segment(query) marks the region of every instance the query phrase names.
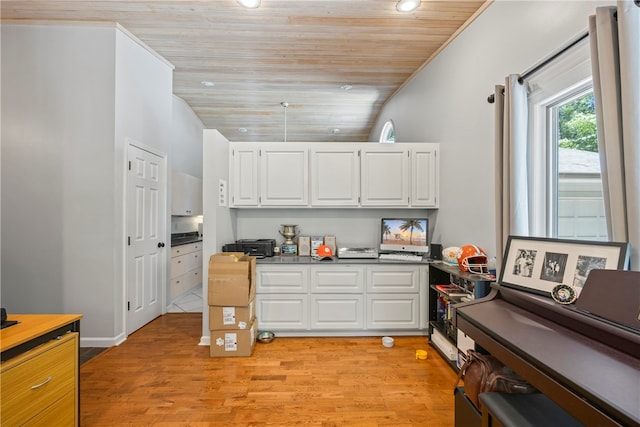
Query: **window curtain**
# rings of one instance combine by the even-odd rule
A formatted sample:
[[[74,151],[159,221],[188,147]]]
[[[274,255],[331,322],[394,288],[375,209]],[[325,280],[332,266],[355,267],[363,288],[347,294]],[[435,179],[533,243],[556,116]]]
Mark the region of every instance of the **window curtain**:
[[[640,2],[627,0],[619,0],[616,7],[604,7],[596,9],[596,14],[589,19],[589,31],[591,43],[591,54],[598,135],[604,198],[608,232],[610,240],[631,243],[631,269],[640,270],[640,73]]]
[[[496,230],[497,234],[496,249],[496,263],[499,268],[501,264],[508,236],[513,235],[528,236],[530,231],[529,226],[529,213],[527,143],[528,106],[526,86],[518,82],[519,75],[508,75],[505,80],[505,86],[497,85],[494,96],[495,120],[495,154],[496,176],[495,188],[496,200]]]

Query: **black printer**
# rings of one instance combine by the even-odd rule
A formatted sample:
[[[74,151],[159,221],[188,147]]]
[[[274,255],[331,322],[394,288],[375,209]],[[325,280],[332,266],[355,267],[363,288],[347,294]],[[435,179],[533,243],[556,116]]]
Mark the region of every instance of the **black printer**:
[[[235,242],[236,243],[225,244],[222,248],[222,252],[242,252],[249,255],[259,257],[270,257],[274,256],[274,249],[276,245],[275,239],[242,239]]]

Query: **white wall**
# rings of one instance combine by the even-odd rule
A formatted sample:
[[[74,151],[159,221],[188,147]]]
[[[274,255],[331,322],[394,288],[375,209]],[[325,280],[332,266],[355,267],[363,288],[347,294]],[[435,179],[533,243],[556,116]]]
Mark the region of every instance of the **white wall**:
[[[114,139],[114,76],[115,38],[114,28],[97,27],[87,28],[2,24],[2,247],[2,306],[15,313],[88,312],[95,306],[96,316],[86,316],[82,325],[95,323],[95,334],[113,335],[114,231],[113,143]],[[71,300],[84,300],[83,310],[76,304],[67,304]]]
[[[168,153],[171,116],[172,67],[111,24],[85,26],[65,24],[2,24],[2,195],[2,306],[15,313],[83,313],[81,345],[111,345],[124,338],[124,265],[125,249],[124,194],[126,154],[125,138],[132,138],[160,152]]]
[[[409,217],[426,217],[430,219],[430,233],[432,228],[431,223],[435,221],[438,211],[418,209],[366,209],[362,208],[346,209],[237,209],[237,239],[255,239],[274,238],[279,246],[285,240],[279,233],[282,224],[293,224],[298,225],[299,235],[317,236],[331,235],[336,236],[338,247],[369,247],[378,248],[380,243],[380,218]],[[230,243],[235,240],[231,240],[222,243]],[[435,244],[437,240],[429,239]]]
[[[493,104],[487,103],[487,98],[494,90],[495,84],[503,84],[505,75],[525,72],[587,30],[588,18],[598,6],[614,4],[614,1],[515,1],[497,0],[491,5],[445,49],[385,105],[373,128],[369,140],[377,141],[384,122],[393,118],[396,132],[396,141],[407,142],[429,141],[441,143],[440,174],[440,207],[433,239],[447,245],[477,244],[483,247],[491,257],[495,255],[494,171],[494,121]]]
[[[218,202],[218,186],[220,178],[227,181],[229,174],[229,141],[216,130],[203,130],[203,145],[202,160],[204,165],[203,172],[203,265],[202,273],[203,283],[203,316],[201,344],[208,345],[210,334],[208,326],[209,319],[208,304],[208,264],[210,256],[220,251],[221,245],[234,240],[236,232],[236,212],[227,206],[220,206]]]
[[[203,134],[204,126],[188,104],[180,97],[173,95],[173,117],[171,133],[171,169],[197,177],[202,179],[202,162]]]
[[[171,154],[170,159],[171,171],[185,173],[202,179],[202,166],[203,134],[204,126],[201,121],[186,102],[180,97],[173,95],[173,113],[171,131]],[[178,233],[198,231],[198,223],[202,222],[201,218],[194,216],[189,217],[183,216],[171,216],[171,233]],[[170,189],[169,207],[172,199],[174,190],[170,184]]]

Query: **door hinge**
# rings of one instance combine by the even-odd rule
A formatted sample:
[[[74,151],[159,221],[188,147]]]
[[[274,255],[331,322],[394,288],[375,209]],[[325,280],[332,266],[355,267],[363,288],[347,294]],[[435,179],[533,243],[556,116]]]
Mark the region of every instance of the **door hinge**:
[[[131,244],[131,240],[129,235],[127,238],[127,243],[129,247]]]
[[[130,311],[130,301],[128,301],[127,304],[127,311]]]
[[[128,170],[131,171],[132,165],[131,161],[128,161]]]

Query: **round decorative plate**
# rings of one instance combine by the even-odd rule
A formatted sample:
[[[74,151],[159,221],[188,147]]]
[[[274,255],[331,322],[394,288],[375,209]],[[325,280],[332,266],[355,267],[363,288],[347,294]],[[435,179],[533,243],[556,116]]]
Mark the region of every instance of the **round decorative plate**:
[[[577,295],[576,290],[574,287],[564,284],[559,284],[552,289],[551,294],[552,298],[557,302],[561,304],[569,304],[573,303],[577,299]]]

